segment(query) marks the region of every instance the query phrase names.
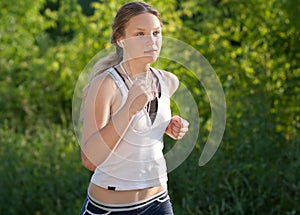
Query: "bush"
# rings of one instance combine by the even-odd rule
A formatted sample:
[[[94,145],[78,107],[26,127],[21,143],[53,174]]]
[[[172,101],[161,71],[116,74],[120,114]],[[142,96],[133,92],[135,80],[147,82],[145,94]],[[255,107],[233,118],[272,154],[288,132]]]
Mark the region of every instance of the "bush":
[[[80,160],[79,145],[75,140],[72,128],[50,124],[38,123],[34,129],[23,133],[16,132],[14,129],[6,127],[0,128],[1,144],[0,158],[1,162],[0,171],[1,176],[0,183],[1,196],[0,199],[0,214],[22,214],[26,215],[51,214],[78,214],[85,197],[89,179],[89,173],[82,166]]]
[[[299,181],[300,169],[300,137],[299,133],[300,109],[299,105],[300,55],[299,9],[297,0],[203,1],[162,0],[153,2],[153,6],[160,10],[164,23],[164,34],[185,41],[203,54],[212,65],[220,78],[225,92],[227,107],[227,117],[226,128],[221,147],[211,161],[204,167],[198,167],[198,159],[210,129],[211,112],[204,90],[199,88],[199,83],[176,64],[170,63],[162,66],[178,75],[181,82],[188,86],[198,105],[201,119],[200,136],[192,153],[182,165],[170,173],[169,186],[170,194],[176,214],[282,214],[287,215],[300,214],[300,185]],[[72,97],[78,75],[93,56],[108,46],[112,16],[124,1],[109,1],[105,4],[100,1],[79,1],[83,4],[94,2],[90,5],[85,5],[85,15],[76,0],[56,1],[30,0],[17,0],[15,1],[0,1],[0,66],[1,70],[0,83],[0,145],[0,176],[0,214],[36,214],[78,214],[86,194],[90,173],[82,167],[80,160],[80,148],[76,141],[71,122]],[[166,139],[166,150],[173,145],[171,139]]]

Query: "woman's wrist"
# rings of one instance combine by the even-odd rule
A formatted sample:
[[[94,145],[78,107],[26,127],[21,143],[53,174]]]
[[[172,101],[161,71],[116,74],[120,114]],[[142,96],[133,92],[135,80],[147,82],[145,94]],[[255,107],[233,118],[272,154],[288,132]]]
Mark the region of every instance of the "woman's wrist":
[[[129,123],[138,112],[132,105],[132,102],[128,102],[128,101],[126,102],[125,103],[122,109],[123,109],[122,112],[123,112],[123,116],[126,116],[127,117],[126,120],[127,118]]]

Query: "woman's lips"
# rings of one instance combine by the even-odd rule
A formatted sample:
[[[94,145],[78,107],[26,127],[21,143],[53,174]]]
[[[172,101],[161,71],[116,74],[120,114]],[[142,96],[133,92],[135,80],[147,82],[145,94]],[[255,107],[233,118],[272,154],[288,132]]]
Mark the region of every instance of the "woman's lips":
[[[157,50],[146,50],[148,51],[144,51],[144,53],[149,54],[156,54],[157,52]]]

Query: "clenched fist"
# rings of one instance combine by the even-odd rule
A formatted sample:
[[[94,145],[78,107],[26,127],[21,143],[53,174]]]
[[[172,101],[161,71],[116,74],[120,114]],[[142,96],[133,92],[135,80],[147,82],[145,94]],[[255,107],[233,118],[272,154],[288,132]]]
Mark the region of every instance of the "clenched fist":
[[[184,135],[185,135],[188,130],[189,125],[188,121],[187,121],[179,116],[173,116],[167,128],[166,129],[165,133],[172,138],[176,140],[182,139]]]

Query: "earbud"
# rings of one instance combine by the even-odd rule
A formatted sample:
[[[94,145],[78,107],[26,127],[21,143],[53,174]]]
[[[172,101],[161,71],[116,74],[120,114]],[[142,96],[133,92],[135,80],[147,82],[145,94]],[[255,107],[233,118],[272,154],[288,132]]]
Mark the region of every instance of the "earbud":
[[[120,40],[117,42],[119,46],[123,48],[124,44],[124,40]]]

